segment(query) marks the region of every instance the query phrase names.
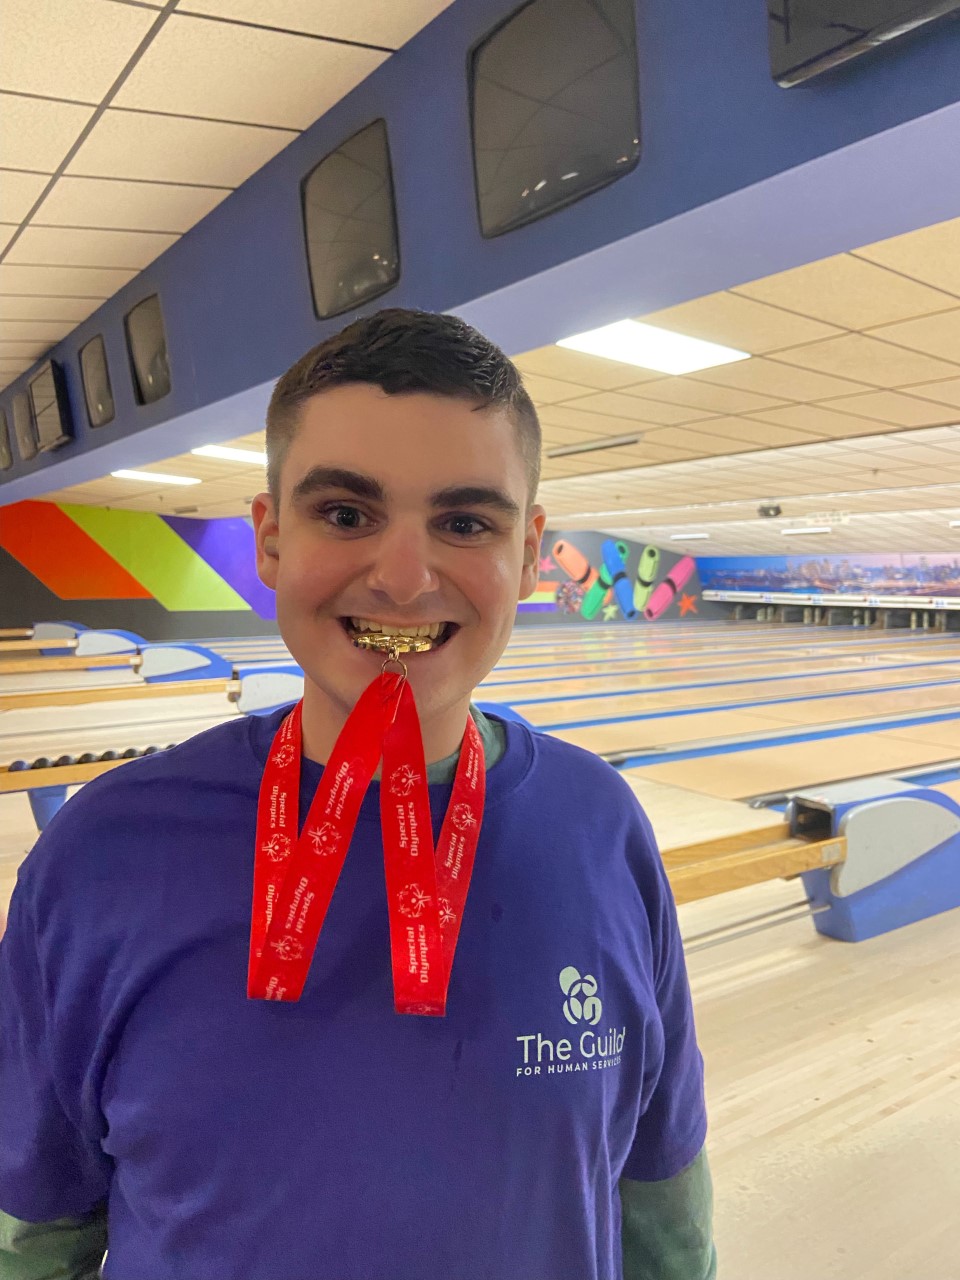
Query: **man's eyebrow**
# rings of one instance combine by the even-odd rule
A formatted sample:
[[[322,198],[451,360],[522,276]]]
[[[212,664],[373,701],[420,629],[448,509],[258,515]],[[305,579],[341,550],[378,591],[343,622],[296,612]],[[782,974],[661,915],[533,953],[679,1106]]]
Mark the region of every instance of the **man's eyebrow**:
[[[380,502],[384,501],[384,490],[377,480],[369,476],[343,468],[315,466],[294,487],[292,498],[295,502],[319,490],[326,489],[336,489],[346,491],[354,496]]]
[[[452,486],[431,495],[430,502],[435,509],[445,508],[482,506],[494,509],[514,519],[518,519],[521,513],[518,504],[501,490],[492,486],[467,485],[463,486]]]

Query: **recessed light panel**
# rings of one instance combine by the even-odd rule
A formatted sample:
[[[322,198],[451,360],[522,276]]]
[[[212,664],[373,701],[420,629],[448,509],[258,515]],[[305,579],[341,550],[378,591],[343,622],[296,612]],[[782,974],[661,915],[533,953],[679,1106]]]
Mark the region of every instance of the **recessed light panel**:
[[[750,353],[694,338],[632,320],[623,320],[561,340],[555,345],[662,373],[679,375],[749,359]]]

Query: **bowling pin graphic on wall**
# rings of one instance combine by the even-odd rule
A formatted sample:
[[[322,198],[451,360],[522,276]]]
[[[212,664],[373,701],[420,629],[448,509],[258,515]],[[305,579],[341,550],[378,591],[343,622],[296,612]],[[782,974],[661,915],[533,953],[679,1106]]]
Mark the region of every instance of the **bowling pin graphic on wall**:
[[[622,614],[626,619],[631,620],[637,617],[637,611],[634,605],[633,593],[627,573],[626,561],[629,554],[629,548],[623,541],[605,540],[602,545],[603,562]]]
[[[653,621],[660,617],[669,608],[682,588],[686,585],[696,568],[695,560],[687,556],[676,562],[653,592],[643,612],[647,621]]]

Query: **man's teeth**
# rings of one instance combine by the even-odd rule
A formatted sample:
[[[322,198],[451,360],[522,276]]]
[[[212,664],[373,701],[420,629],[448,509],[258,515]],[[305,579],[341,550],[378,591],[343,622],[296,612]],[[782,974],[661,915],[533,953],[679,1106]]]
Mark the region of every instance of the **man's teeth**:
[[[351,624],[358,631],[380,632],[392,635],[399,635],[413,637],[428,637],[436,640],[446,624],[441,622],[416,626],[395,626],[365,619],[351,618]]]

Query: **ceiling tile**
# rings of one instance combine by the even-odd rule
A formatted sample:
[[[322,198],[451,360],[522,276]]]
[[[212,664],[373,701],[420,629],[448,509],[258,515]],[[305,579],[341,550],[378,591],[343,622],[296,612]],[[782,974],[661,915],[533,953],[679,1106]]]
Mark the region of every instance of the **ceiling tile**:
[[[937,315],[870,329],[871,336],[917,351],[948,360],[960,361],[960,307]]]
[[[116,96],[112,105],[297,129],[306,129],[386,60],[388,53],[346,44],[331,43],[309,37],[174,13],[157,35]]]
[[[640,430],[652,425],[638,419],[634,420],[588,412],[567,406],[549,405],[538,412],[542,424],[576,429],[583,437],[596,436],[612,436],[625,434],[635,427]]]
[[[645,322],[693,337],[726,345],[755,354],[760,354],[832,336],[840,332],[836,327],[732,292],[720,292],[638,318]]]
[[[44,296],[9,296],[0,294],[0,319],[27,319],[45,321],[69,321],[75,325],[91,314],[100,304],[99,299],[88,300],[84,298]]]
[[[70,322],[47,322],[18,320],[14,321],[0,320],[0,341],[19,340],[38,342],[53,343],[58,341],[69,333],[73,327]]]
[[[56,98],[72,99],[95,104],[105,96],[157,18],[156,12],[101,0],[3,0],[3,39],[0,43],[0,88]]]
[[[12,170],[8,170],[0,174],[0,222],[19,224],[29,211],[49,180],[48,175]]]
[[[634,395],[615,392],[602,392],[590,394],[567,403],[565,407],[627,420],[669,425],[690,422],[710,417],[710,412],[689,407],[673,405],[660,401],[645,401]]]
[[[738,452],[749,446],[726,437],[713,436],[702,430],[694,430],[683,427],[665,427],[645,434],[645,442],[652,445],[657,444],[685,449],[697,455],[708,456],[718,454]]]
[[[57,169],[93,114],[94,107],[11,94],[3,96],[3,128],[0,134],[0,168],[29,169],[51,172]]]
[[[0,252],[4,251],[10,243],[17,229],[16,225],[8,224],[0,224]]]
[[[788,445],[808,443],[818,438],[816,434],[781,425],[777,426],[764,422],[752,421],[742,417],[726,417],[712,420],[708,425],[711,431],[738,441],[747,442],[760,447],[779,447]]]
[[[943,404],[960,407],[960,377],[940,381],[911,386],[910,391],[911,396],[915,396],[936,401]]]
[[[863,385],[846,379],[800,369],[781,363],[782,356],[775,359],[757,358],[705,371],[692,376],[698,382],[735,387],[780,399],[801,401],[824,399],[864,391]]]
[[[757,415],[750,415],[755,421],[763,421],[808,431],[816,435],[830,437],[846,437],[873,433],[882,434],[885,428],[883,424],[841,413],[835,413],[822,404],[798,405],[766,411]]]
[[[522,377],[525,388],[536,405],[546,405],[591,394],[592,388],[569,382],[533,374],[524,373]]]
[[[701,409],[707,412],[721,414],[734,414],[765,409],[783,404],[782,400],[734,388],[717,386],[678,376],[644,384],[638,393],[646,400],[654,400]]]
[[[51,343],[36,339],[20,341],[7,339],[1,339],[0,344],[0,357],[9,360],[24,360],[33,361],[39,359],[50,347]]]
[[[69,175],[149,179],[170,183],[197,183],[236,187],[292,141],[296,133],[250,126],[108,110],[99,120],[68,167]],[[143,146],[145,136],[150,138],[150,147]]]
[[[115,228],[178,233],[187,231],[224,199],[230,190],[180,186],[155,182],[149,183],[65,176],[60,178],[43,203],[34,220],[35,225],[64,225],[76,227]]]
[[[261,0],[181,0],[180,12],[201,13],[336,38],[398,48],[451,4],[454,0],[403,0],[402,5],[390,0],[353,0],[347,5],[341,0],[271,0],[267,8]]]
[[[852,329],[905,319],[945,309],[953,302],[949,295],[848,254],[842,254],[738,287],[735,293],[778,305],[801,314]]]
[[[94,297],[100,299],[108,298],[137,274],[135,270],[118,270],[103,268],[35,266],[0,264],[0,293],[41,295],[46,294],[56,297],[71,296]]]
[[[10,263],[113,267],[141,270],[179,239],[176,235],[148,232],[31,226],[25,229],[5,260]]]
[[[960,296],[960,218],[956,218],[856,250],[856,256],[881,264],[905,275]]]
[[[897,388],[938,378],[948,378],[957,371],[957,366],[862,334],[849,334],[779,353],[778,360],[827,374],[846,374],[876,387]]]
[[[661,379],[663,375],[619,362],[551,345],[514,357],[514,362],[523,375],[531,374],[552,378],[600,390],[614,390],[641,382]]]
[[[880,391],[823,402],[824,407],[840,412],[853,414],[898,426],[913,427],[949,422],[956,416],[947,405],[933,403],[915,396],[891,391]]]

